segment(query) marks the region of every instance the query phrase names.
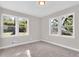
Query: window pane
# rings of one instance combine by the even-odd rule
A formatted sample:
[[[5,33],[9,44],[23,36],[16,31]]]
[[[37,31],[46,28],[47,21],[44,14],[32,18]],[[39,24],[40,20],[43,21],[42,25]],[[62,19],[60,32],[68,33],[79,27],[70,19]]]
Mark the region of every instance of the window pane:
[[[23,34],[27,32],[27,20],[23,18],[19,18],[19,33]]]
[[[51,34],[57,34],[58,32],[58,20],[56,19],[52,19],[51,22]]]
[[[72,36],[73,32],[73,15],[69,15],[65,17],[62,17],[62,28],[61,32],[63,33],[60,34],[65,35]]]
[[[6,36],[10,36],[15,35],[15,21],[14,17],[10,16],[3,16],[3,34]]]

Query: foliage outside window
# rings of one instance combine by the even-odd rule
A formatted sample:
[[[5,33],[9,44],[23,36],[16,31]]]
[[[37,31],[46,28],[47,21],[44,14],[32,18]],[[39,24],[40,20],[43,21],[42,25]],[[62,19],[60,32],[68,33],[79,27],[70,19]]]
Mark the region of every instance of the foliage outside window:
[[[23,35],[26,33],[27,33],[27,20],[24,18],[19,18],[19,33]]]
[[[11,15],[3,14],[2,15],[1,22],[1,26],[2,34],[1,32],[3,38],[4,37],[10,37],[19,36],[20,34],[23,35],[29,34],[28,25],[29,25],[29,21],[25,18],[22,17],[18,18],[20,17],[15,17]],[[17,21],[16,22],[16,20],[17,20]],[[18,28],[18,26],[19,26],[19,27]]]
[[[73,15],[69,15],[67,16],[62,18],[62,28],[61,32],[63,33],[60,34],[65,35],[72,36],[73,32]]]
[[[3,35],[9,37],[7,36],[11,36],[15,35],[15,17],[11,16],[4,15],[3,18]]]
[[[55,35],[60,34],[62,37],[62,35],[67,36],[73,36],[74,32],[74,22],[73,24],[74,20],[73,22],[74,16],[74,14],[67,14],[69,15],[64,15],[60,17],[51,19],[50,21],[50,25],[48,26],[50,26],[49,30],[50,30],[51,35],[53,34],[57,34]],[[58,33],[58,31],[59,31],[59,32]]]
[[[58,32],[58,19],[54,18],[55,19],[51,19],[50,23],[51,21],[51,34],[57,34]]]

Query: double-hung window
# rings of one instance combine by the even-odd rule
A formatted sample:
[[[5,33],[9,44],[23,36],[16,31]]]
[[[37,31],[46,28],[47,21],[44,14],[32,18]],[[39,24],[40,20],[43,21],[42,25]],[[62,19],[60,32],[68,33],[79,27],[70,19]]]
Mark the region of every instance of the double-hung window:
[[[24,35],[28,34],[29,28],[28,29],[28,24],[29,22],[27,18],[18,18],[19,31],[19,35]]]
[[[67,36],[70,37],[74,37],[75,32],[73,31],[75,31],[74,26],[74,22],[75,24],[74,19],[74,13],[70,13],[72,14],[63,15],[59,17],[51,18],[49,21],[49,34],[52,35],[66,36],[67,38]]]
[[[29,26],[28,28],[29,23],[28,19],[23,17],[20,17],[20,18],[16,16],[9,15],[5,14],[2,14],[1,19],[1,36],[4,37],[12,37],[22,35],[23,36],[27,34],[29,34]]]
[[[9,15],[7,15],[3,14],[1,20],[1,24],[2,36],[5,37],[10,37],[15,35],[15,28],[16,22],[15,21],[16,17]]]

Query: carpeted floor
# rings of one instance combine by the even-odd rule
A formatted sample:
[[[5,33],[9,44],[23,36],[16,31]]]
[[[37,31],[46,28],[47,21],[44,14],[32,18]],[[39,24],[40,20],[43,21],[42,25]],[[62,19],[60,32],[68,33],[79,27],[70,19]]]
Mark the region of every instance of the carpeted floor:
[[[0,52],[0,56],[3,57],[27,57],[29,53],[26,51],[29,50],[31,57],[79,57],[79,52],[74,51],[67,49],[57,46],[50,44],[49,44],[45,42],[39,41],[41,42],[30,43],[32,44],[27,44],[15,47],[5,49],[1,49]]]

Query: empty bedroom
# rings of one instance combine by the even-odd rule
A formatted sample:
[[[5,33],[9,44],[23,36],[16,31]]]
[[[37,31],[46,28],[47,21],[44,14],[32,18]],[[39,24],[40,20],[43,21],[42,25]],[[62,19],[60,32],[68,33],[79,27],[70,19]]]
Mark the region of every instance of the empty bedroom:
[[[79,1],[54,1],[40,0],[36,0],[34,1],[0,1],[0,57],[79,57]]]

